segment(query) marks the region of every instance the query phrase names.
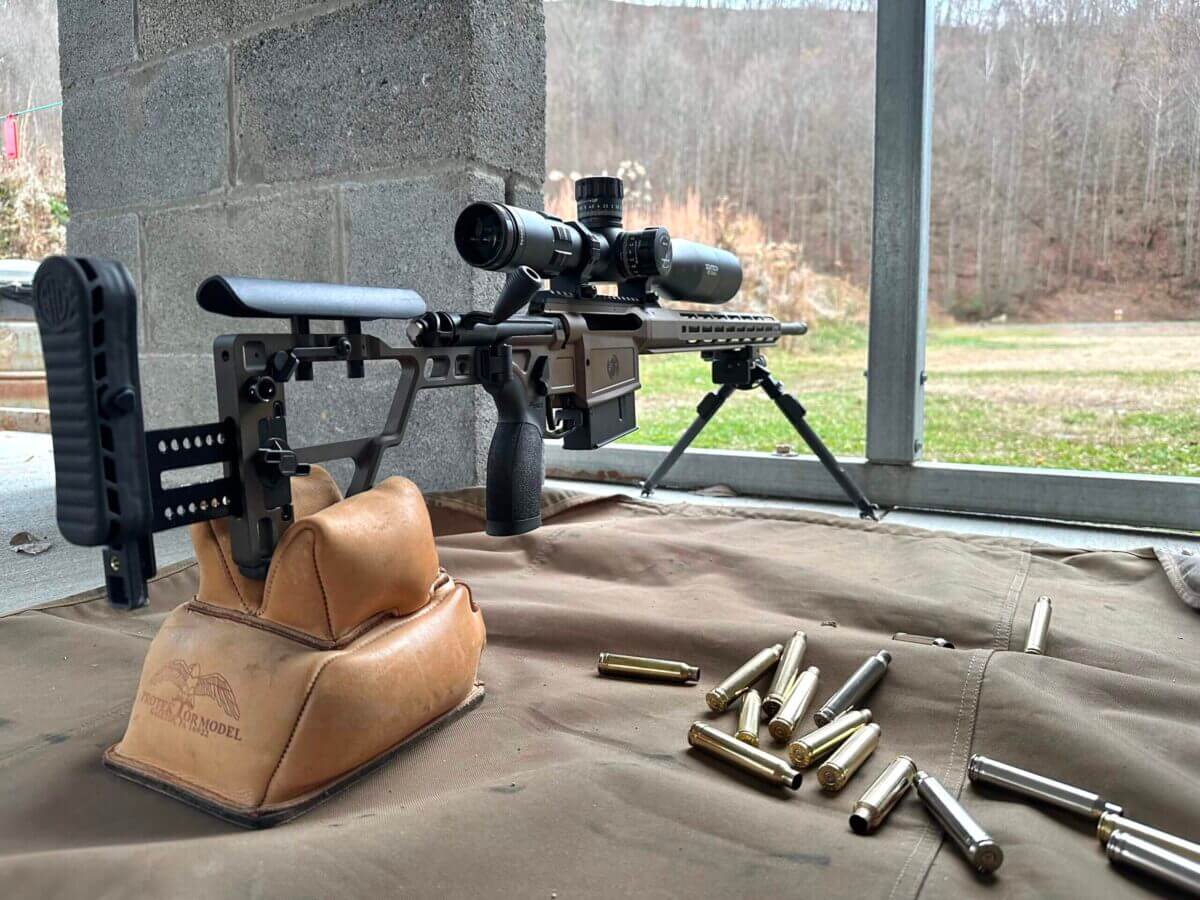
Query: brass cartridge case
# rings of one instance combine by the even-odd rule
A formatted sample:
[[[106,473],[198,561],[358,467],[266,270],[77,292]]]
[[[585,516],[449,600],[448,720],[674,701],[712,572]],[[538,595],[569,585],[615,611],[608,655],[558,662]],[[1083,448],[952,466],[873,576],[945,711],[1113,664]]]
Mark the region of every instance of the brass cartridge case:
[[[724,712],[732,702],[752,687],[781,657],[783,650],[783,644],[776,644],[760,651],[742,665],[706,694],[706,703],[714,712]]]
[[[735,736],[738,740],[755,747],[759,746],[759,728],[761,717],[761,699],[758,691],[751,689],[742,695],[737,728]]]
[[[1111,812],[1103,812],[1098,819],[1097,835],[1101,843],[1106,844],[1114,831],[1120,831],[1149,843],[1154,844],[1200,864],[1200,843],[1193,842],[1178,836],[1127,818],[1120,814]]]
[[[881,729],[877,723],[869,723],[859,729],[837,748],[834,752],[818,769],[818,777],[822,790],[829,792],[840,791],[876,749],[880,741]]]
[[[1036,603],[1032,615],[1024,651],[1026,654],[1043,655],[1045,651],[1052,609],[1051,599],[1047,596],[1040,596]]]
[[[1121,830],[1112,833],[1105,846],[1107,857],[1113,862],[1131,866],[1139,870],[1194,896],[1200,896],[1200,863]]]
[[[975,869],[982,874],[990,874],[1000,867],[1003,861],[1003,853],[1000,847],[983,828],[962,806],[958,801],[937,779],[923,771],[917,771],[913,777],[916,792],[931,814]]]
[[[892,640],[933,646],[950,649],[955,649],[955,645],[944,638],[932,636],[914,634],[902,632],[899,632],[892,635]]]
[[[783,760],[767,752],[738,740],[733,736],[703,722],[693,722],[688,735],[689,744],[771,784],[780,785],[796,790],[801,786],[802,774]]]
[[[908,789],[917,770],[913,761],[909,757],[901,755],[897,757],[876,779],[855,803],[849,821],[852,830],[857,834],[864,835],[874,832],[881,824]]]
[[[814,721],[819,726],[823,726],[831,722],[838,716],[856,706],[885,674],[892,659],[891,654],[884,649],[867,659],[823,705],[814,715]]]
[[[829,724],[816,729],[794,740],[787,746],[789,757],[793,764],[802,769],[810,767],[814,762],[834,749],[860,728],[872,721],[872,713],[868,708],[845,713]]]
[[[769,732],[776,741],[783,743],[791,739],[797,725],[802,719],[816,692],[820,670],[814,666],[805,670],[796,677],[794,685],[786,697],[782,706],[770,721],[768,725]]]
[[[968,776],[972,782],[999,786],[1031,799],[1047,803],[1094,820],[1106,812],[1119,814],[1123,813],[1123,808],[1105,800],[1097,794],[1070,785],[981,755],[977,754],[971,757],[968,767]]]
[[[604,652],[599,654],[598,670],[601,675],[619,676],[680,683],[694,683],[700,679],[700,668],[684,662]]]
[[[801,664],[805,653],[807,641],[805,632],[797,630],[786,644],[768,691],[762,702],[762,712],[768,718],[773,718],[779,711],[799,676]]]

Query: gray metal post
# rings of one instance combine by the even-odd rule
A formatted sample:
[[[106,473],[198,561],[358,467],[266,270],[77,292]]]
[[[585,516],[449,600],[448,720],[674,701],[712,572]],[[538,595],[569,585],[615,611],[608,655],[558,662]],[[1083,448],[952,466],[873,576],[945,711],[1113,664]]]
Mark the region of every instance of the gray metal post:
[[[919,457],[923,435],[923,400],[928,244],[931,122],[935,0],[889,0],[878,4],[877,19],[873,234],[871,269],[866,443],[868,460],[876,463],[909,464]]]

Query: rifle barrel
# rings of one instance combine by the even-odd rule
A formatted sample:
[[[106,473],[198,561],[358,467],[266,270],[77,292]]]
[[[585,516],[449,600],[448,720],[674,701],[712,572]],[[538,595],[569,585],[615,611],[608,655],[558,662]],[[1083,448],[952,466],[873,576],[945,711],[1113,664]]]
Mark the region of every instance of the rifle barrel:
[[[796,322],[781,322],[781,332],[783,336],[797,336],[806,334],[808,330],[807,324],[803,322],[798,321]]]

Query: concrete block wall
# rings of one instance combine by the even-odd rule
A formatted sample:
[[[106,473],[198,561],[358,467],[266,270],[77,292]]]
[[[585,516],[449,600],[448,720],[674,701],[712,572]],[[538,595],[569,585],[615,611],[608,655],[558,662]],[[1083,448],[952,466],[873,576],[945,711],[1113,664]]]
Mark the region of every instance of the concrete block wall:
[[[59,20],[64,96],[63,133],[70,221],[68,252],[117,258],[129,266],[141,299],[141,366],[150,428],[215,419],[211,350],[213,337],[235,330],[283,330],[281,323],[236,321],[201,312],[193,299],[198,282],[215,273],[409,287],[422,293],[430,307],[462,311],[490,306],[501,280],[463,265],[453,248],[451,225],[465,203],[485,198],[529,205],[539,198],[544,166],[545,50],[541,0],[336,0],[59,0]],[[483,391],[463,389],[420,393],[403,444],[389,453],[385,469],[410,476],[427,490],[479,483],[495,416]],[[314,384],[289,384],[290,430],[304,444],[378,432],[395,387],[391,366],[369,363],[364,381],[347,381],[342,367],[318,367]],[[404,340],[398,323],[374,323],[366,328],[395,344]]]

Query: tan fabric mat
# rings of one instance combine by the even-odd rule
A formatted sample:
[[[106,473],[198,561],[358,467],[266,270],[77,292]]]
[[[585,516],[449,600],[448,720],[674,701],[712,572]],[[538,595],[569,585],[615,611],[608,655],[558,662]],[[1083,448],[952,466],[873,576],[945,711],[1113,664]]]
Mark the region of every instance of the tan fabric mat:
[[[1065,817],[966,785],[963,798],[1002,845],[1007,858],[993,884],[979,883],[910,794],[876,836],[857,837],[846,824],[851,801],[897,753],[907,753],[958,791],[970,752],[982,752],[1102,791],[1138,819],[1200,838],[1200,619],[1178,597],[1152,552],[1082,552],[796,513],[651,506],[628,500],[549,494],[545,528],[517,539],[497,540],[481,536],[478,491],[432,498],[444,566],[474,589],[490,630],[482,671],[488,694],[480,708],[412,746],[369,778],[293,823],[263,832],[246,832],[113,776],[101,768],[100,752],[121,734],[147,643],[166,610],[194,591],[194,568],[183,566],[154,583],[151,611],[123,615],[86,598],[0,621],[0,885],[4,896],[369,897],[815,897],[819,898],[1128,897],[1162,895],[1157,885],[1111,870],[1089,828]],[[778,792],[734,776],[686,748],[687,725],[704,714],[703,689],[765,644],[782,640],[797,626],[810,632],[807,662],[822,668],[821,694],[829,693],[865,656],[886,645],[895,662],[870,704],[884,729],[880,750],[841,795],[823,796],[811,774],[798,793]],[[595,654],[604,649],[686,659],[704,669],[700,687],[664,686],[598,678]],[[1055,598],[1048,657],[1019,654],[1033,602],[1043,592]],[[954,651],[890,642],[895,630],[942,635],[958,644]]]

